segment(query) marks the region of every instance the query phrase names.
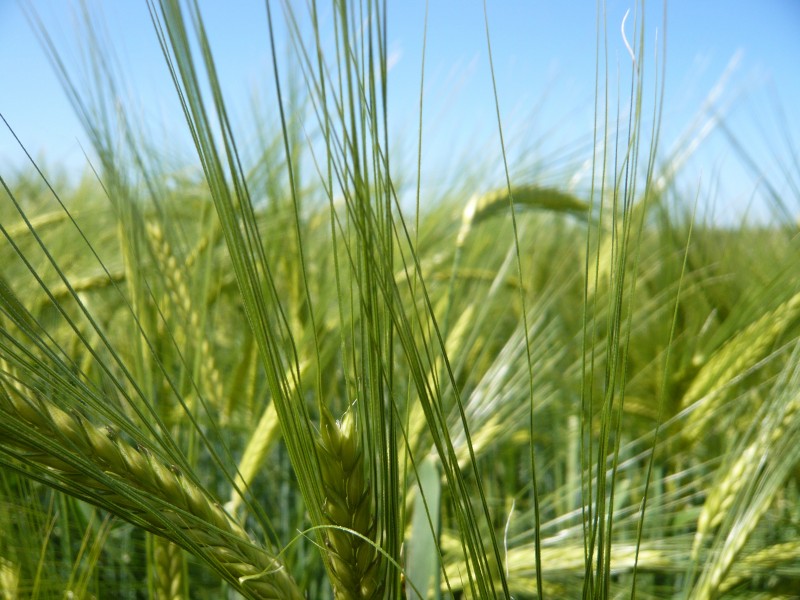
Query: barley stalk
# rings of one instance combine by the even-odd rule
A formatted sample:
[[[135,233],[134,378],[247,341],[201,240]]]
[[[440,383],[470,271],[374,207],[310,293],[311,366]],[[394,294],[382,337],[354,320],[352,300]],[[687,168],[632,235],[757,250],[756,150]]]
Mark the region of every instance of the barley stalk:
[[[372,511],[372,496],[369,483],[366,479],[365,467],[353,413],[349,409],[340,421],[334,421],[328,412],[324,413],[318,446],[320,451],[320,462],[325,498],[323,514],[327,520],[327,524],[351,530],[372,541],[376,541],[376,521]],[[329,551],[328,560],[336,600],[363,600],[382,598],[381,556],[373,545],[361,538],[341,529],[330,529],[325,532],[326,545]]]
[[[296,585],[276,557],[252,541],[242,527],[229,516],[207,493],[185,477],[175,468],[168,468],[143,448],[135,449],[120,439],[109,429],[101,430],[76,413],[68,413],[46,400],[25,397],[14,388],[3,386],[0,390],[0,431],[3,441],[0,451],[33,465],[56,480],[69,492],[105,508],[121,518],[150,530],[201,556],[238,590],[253,598],[298,599],[302,597]]]
[[[268,452],[280,435],[279,424],[275,405],[271,402],[263,412],[258,424],[252,434],[239,463],[236,481],[236,486],[231,492],[231,498],[226,504],[226,509],[232,514],[236,512],[244,500],[240,492],[245,493],[260,470]]]
[[[275,402],[271,402],[265,409],[259,421],[252,433],[240,460],[237,471],[236,484],[232,490],[230,499],[226,504],[226,509],[232,514],[236,513],[243,500],[242,495],[250,486],[261,469],[262,465],[274,443],[280,436],[280,424],[278,418]],[[295,381],[293,377],[288,376],[283,379],[289,394],[294,392]],[[304,375],[309,364],[307,361],[300,364],[299,368],[300,378]]]

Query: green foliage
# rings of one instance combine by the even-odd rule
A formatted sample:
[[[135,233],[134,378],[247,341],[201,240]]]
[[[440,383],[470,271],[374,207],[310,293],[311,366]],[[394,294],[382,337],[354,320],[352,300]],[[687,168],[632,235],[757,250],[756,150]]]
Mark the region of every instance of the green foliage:
[[[673,184],[676,164],[656,165],[654,148],[640,151],[643,104],[640,64],[633,62],[632,123],[619,152],[601,146],[592,189],[582,194],[515,180],[465,202],[460,189],[445,193],[412,215],[400,203],[387,140],[385,5],[333,2],[332,20],[323,27],[314,2],[305,18],[284,6],[297,63],[273,65],[280,121],[273,138],[263,126],[255,153],[238,147],[198,6],[164,0],[148,6],[197,151],[197,172],[163,169],[151,147],[124,118],[113,126],[101,117],[121,104],[106,48],[90,46],[97,95],[82,93],[50,44],[53,60],[100,159],[95,178],[49,184],[44,173],[1,180],[0,203],[0,589],[5,597],[217,598],[237,594],[250,598],[737,597],[789,597],[800,585],[800,420],[798,236],[795,226],[724,228],[695,220]],[[304,75],[300,86],[284,97],[285,70],[295,67]]]

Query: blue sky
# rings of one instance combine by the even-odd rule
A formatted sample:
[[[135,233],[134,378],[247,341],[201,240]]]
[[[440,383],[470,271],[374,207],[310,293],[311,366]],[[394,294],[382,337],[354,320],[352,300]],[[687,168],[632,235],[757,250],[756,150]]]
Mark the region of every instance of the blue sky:
[[[688,130],[697,140],[704,115],[722,111],[726,124],[776,189],[787,198],[794,215],[800,214],[800,198],[789,182],[800,186],[797,159],[792,166],[791,149],[800,154],[800,4],[795,0],[741,1],[676,0],[667,4],[665,97],[661,156],[687,144],[680,136]],[[514,179],[568,185],[584,184],[592,137],[595,79],[597,14],[594,0],[530,2],[508,0],[488,2],[488,15],[503,127],[512,154]],[[423,123],[424,189],[432,199],[466,168],[485,174],[499,184],[502,170],[484,24],[483,4],[477,0],[432,0],[429,6]],[[48,165],[78,171],[84,167],[85,137],[18,1],[0,0],[0,110],[29,151]],[[254,97],[266,112],[274,108],[264,2],[241,0],[233,3],[201,2],[228,99],[243,124]],[[128,95],[151,131],[174,131],[181,121],[144,1],[87,0],[88,9],[101,16],[125,74]],[[389,0],[390,113],[399,166],[413,169],[417,130],[421,55],[425,2]],[[682,172],[682,185],[712,202],[708,210],[722,218],[747,212],[763,216],[765,186],[738,157],[719,127],[709,133]],[[68,65],[78,65],[80,45],[76,45],[76,3],[68,0],[32,0]],[[614,112],[618,72],[625,99],[630,63],[619,29],[625,12],[637,10],[637,1],[608,0],[606,9],[609,71]],[[645,86],[650,90],[657,72],[652,57],[664,34],[661,2],[648,2],[646,18]],[[6,130],[0,131],[0,171],[5,175],[25,162]],[[626,28],[633,32],[633,11]],[[795,171],[787,177],[781,168]]]

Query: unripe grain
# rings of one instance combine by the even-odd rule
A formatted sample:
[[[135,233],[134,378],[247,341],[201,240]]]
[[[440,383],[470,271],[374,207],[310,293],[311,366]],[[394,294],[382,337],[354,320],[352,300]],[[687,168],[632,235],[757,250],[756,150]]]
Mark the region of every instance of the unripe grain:
[[[329,413],[323,414],[321,431],[318,443],[322,478],[325,494],[323,512],[328,524],[334,526],[325,532],[329,567],[336,600],[364,600],[381,597],[383,587],[381,577],[381,556],[370,542],[338,527],[348,529],[376,543],[377,535],[372,496],[357,430],[354,414],[348,410],[340,421],[334,421]]]

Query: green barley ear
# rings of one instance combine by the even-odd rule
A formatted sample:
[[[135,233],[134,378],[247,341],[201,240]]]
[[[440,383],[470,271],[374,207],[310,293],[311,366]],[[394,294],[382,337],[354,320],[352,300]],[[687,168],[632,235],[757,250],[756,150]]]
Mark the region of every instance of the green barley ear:
[[[591,208],[590,204],[571,194],[555,188],[541,187],[534,185],[520,185],[512,188],[511,193],[516,206],[581,216],[589,215]],[[509,191],[507,186],[481,195],[477,195],[472,198],[463,211],[461,229],[458,235],[457,246],[462,246],[473,226],[490,217],[508,210],[509,204]]]
[[[150,549],[152,553],[151,563],[154,592],[157,598],[167,600],[185,600],[187,585],[185,563],[181,548],[177,545],[162,537],[150,534],[149,539]]]
[[[17,598],[20,579],[20,567],[13,562],[3,557],[0,557],[0,597],[5,598]]]
[[[229,516],[204,488],[199,487],[176,468],[161,463],[154,454],[144,448],[134,448],[109,428],[101,429],[73,410],[68,412],[30,390],[19,390],[4,377],[0,381],[0,465],[16,467],[24,463],[40,478],[70,494],[102,507],[123,519],[186,548],[197,555],[247,597],[300,600],[303,596],[277,556],[254,542],[238,522]]]
[[[349,408],[340,420],[335,421],[327,409],[323,409],[320,437],[317,441],[324,494],[323,514],[327,524],[335,527],[326,530],[325,540],[328,551],[328,563],[336,600],[364,600],[382,597],[383,588],[382,581],[381,557],[374,545],[362,538],[376,542],[377,530],[370,485],[365,472],[365,463],[356,425],[355,414]],[[362,536],[355,535],[339,528],[350,530]]]

